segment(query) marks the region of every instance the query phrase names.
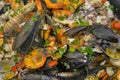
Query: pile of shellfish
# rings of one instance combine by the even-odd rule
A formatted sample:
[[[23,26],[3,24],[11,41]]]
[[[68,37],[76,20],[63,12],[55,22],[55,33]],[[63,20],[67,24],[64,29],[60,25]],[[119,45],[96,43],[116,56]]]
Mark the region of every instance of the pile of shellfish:
[[[0,0],[0,80],[120,80],[120,0]]]

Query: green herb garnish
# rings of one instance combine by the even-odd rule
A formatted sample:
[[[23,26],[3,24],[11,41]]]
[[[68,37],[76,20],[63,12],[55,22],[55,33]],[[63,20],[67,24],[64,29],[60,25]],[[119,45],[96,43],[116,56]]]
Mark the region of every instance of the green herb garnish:
[[[89,47],[85,47],[83,48],[79,48],[78,50],[84,54],[89,55],[91,59],[93,56],[93,48]]]
[[[17,9],[17,13],[20,13],[20,6],[18,6]]]
[[[22,1],[20,0],[16,0],[16,3],[20,3]]]
[[[55,55],[54,56],[59,59],[62,58],[63,54],[62,54],[58,52],[53,54]]]
[[[3,9],[4,11],[5,13],[8,9],[7,5],[6,7],[5,5]]]
[[[71,52],[75,52],[75,48],[74,47],[70,47],[68,51]]]
[[[68,68],[69,68],[69,64],[65,62],[61,62],[61,64],[62,64]]]
[[[116,8],[112,5],[111,5],[104,7],[108,10],[109,9],[114,10]]]
[[[89,55],[93,55],[93,48],[89,47],[85,47],[87,48],[85,49],[88,54]]]
[[[47,46],[50,42],[49,40],[45,40],[45,44],[43,45]]]
[[[80,19],[78,18],[74,20],[80,25],[81,23]]]
[[[88,26],[90,24],[87,22],[81,22],[81,26]]]
[[[37,21],[38,21],[38,18],[36,16],[32,16],[32,20]]]
[[[90,31],[91,31],[95,28],[92,26],[91,26],[87,29]]]
[[[57,35],[60,31],[60,28],[57,28],[56,33],[57,31]]]
[[[79,40],[74,40],[70,43],[78,45],[80,42]]]
[[[28,25],[25,30],[25,32],[29,30],[31,27],[31,25]]]
[[[64,21],[65,17],[59,17],[60,22],[61,21]]]
[[[112,5],[107,6],[110,8],[108,9],[114,10],[115,7]]]
[[[14,62],[18,62],[18,56],[14,56]]]
[[[60,53],[64,53],[66,49],[64,48],[60,48],[59,51]]]
[[[81,26],[88,26],[89,24],[90,23],[86,22],[79,18],[75,19],[75,21]]]

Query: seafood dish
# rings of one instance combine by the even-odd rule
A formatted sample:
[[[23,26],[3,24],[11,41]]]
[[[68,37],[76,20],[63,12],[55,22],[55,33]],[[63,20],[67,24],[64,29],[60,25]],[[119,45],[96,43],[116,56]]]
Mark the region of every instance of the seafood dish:
[[[0,0],[0,80],[120,80],[120,0]]]

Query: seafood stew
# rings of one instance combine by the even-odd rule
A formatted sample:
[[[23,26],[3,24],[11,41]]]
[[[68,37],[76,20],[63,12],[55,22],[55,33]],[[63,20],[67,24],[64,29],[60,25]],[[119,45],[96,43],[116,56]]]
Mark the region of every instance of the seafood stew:
[[[120,80],[120,0],[0,0],[0,80]]]

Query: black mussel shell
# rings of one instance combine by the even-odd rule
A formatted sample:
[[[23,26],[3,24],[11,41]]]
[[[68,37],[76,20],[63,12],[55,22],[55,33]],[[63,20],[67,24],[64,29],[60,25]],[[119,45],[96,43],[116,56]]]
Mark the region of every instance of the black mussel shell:
[[[35,72],[37,73],[33,72],[27,72],[29,73],[22,74],[21,78],[22,76],[22,80],[60,80],[55,77],[50,76],[41,74],[40,72]]]
[[[84,54],[78,51],[74,51],[76,52],[68,52],[65,54],[63,59],[61,60],[60,61],[58,65],[57,65],[60,69],[61,70],[63,71],[68,70],[72,70],[80,67],[85,65],[89,63],[89,60],[87,56],[83,55]]]
[[[20,47],[20,53],[27,53],[30,49],[32,45],[35,38],[39,31],[39,27],[40,23],[38,22],[37,24],[31,32],[27,39],[26,40]]]
[[[33,38],[34,35],[36,34],[37,30],[34,29],[38,29],[39,26],[38,26],[39,22],[40,21],[39,18],[41,17],[38,14],[34,15],[37,18],[37,20],[34,20],[32,17],[25,24],[21,32],[19,33],[15,39],[14,43],[13,43],[13,46],[12,46],[13,50],[20,48],[20,46],[29,38],[30,39],[30,38]],[[31,39],[32,41],[33,39]],[[30,45],[31,43],[29,43]],[[34,33],[34,34],[33,33]],[[31,41],[30,42],[31,42]]]
[[[110,3],[113,7],[113,11],[116,16],[120,19],[120,0],[109,0]]]
[[[108,27],[108,26],[99,25],[95,25],[94,29],[92,31],[93,34],[98,38],[106,40],[112,42],[117,43],[118,41],[118,36],[109,28]]]
[[[78,33],[87,29],[87,27],[75,27],[77,28],[72,28],[68,30],[64,33],[66,36],[73,37],[78,34]]]

